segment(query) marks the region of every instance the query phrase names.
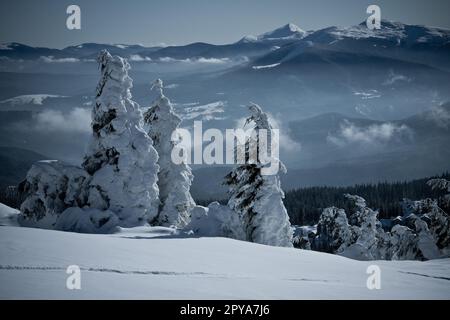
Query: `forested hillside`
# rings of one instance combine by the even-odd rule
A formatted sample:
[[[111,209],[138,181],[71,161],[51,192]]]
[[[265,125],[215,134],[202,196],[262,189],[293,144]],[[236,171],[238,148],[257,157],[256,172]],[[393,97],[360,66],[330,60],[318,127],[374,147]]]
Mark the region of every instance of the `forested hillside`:
[[[357,185],[349,187],[314,187],[297,189],[287,192],[284,202],[291,220],[291,223],[297,225],[307,225],[316,224],[323,209],[332,206],[349,210],[351,205],[344,196],[344,194],[356,194],[366,199],[368,206],[375,209],[379,210],[379,218],[388,218],[400,215],[402,211],[400,201],[404,198],[415,200],[427,198],[438,198],[446,193],[442,190],[433,190],[425,183],[431,178],[425,178],[406,182],[369,184]],[[446,172],[440,176],[449,180],[450,173]],[[448,212],[448,207],[443,209]]]

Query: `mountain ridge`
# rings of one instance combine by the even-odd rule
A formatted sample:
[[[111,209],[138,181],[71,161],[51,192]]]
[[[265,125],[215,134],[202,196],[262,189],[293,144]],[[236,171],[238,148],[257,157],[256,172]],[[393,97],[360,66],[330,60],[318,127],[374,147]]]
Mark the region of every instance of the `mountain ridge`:
[[[93,55],[101,49],[107,49],[114,54],[120,54],[126,57],[134,55],[141,55],[148,58],[159,57],[171,51],[178,50],[182,52],[189,48],[194,48],[200,46],[206,46],[213,52],[209,53],[201,50],[189,52],[190,56],[179,53],[167,57],[180,57],[187,58],[197,56],[201,54],[206,54],[205,58],[217,56],[217,51],[224,50],[230,54],[234,52],[231,48],[235,49],[234,55],[257,54],[248,48],[242,48],[242,45],[259,45],[254,51],[261,53],[289,43],[301,41],[332,44],[349,39],[357,40],[366,39],[377,39],[383,42],[387,41],[396,44],[416,45],[420,48],[428,45],[450,47],[450,30],[444,28],[405,24],[386,20],[382,20],[382,30],[370,30],[366,28],[364,22],[357,25],[342,27],[331,26],[313,31],[305,31],[294,24],[289,23],[270,31],[265,32],[257,36],[246,36],[234,43],[219,45],[203,42],[196,42],[185,45],[164,47],[158,46],[145,46],[137,44],[104,44],[92,42],[69,46],[62,49],[55,49],[44,47],[34,47],[15,42],[0,44],[0,56],[16,59],[36,59],[42,56],[52,56],[56,58],[66,58],[91,59]]]

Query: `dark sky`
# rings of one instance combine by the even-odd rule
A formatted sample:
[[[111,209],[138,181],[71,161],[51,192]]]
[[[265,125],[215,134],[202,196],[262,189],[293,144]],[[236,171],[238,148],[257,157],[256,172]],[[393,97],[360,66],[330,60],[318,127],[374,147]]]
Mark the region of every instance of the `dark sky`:
[[[220,44],[233,42],[248,34],[256,35],[291,22],[306,30],[313,30],[333,25],[347,26],[359,23],[367,18],[366,9],[369,4],[378,4],[381,8],[382,18],[412,24],[420,24],[450,28],[450,0],[392,0],[378,1],[356,0],[132,0],[123,1],[115,0],[27,0],[0,0],[0,42],[19,42],[36,46],[63,47],[84,42],[115,43],[154,45],[159,44],[185,44],[198,41]],[[66,30],[66,7],[72,3],[81,6],[82,30]]]

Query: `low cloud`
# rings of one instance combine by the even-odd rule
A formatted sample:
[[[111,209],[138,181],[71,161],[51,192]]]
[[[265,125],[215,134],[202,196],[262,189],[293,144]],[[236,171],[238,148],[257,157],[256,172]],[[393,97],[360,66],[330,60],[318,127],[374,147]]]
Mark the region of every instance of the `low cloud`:
[[[327,141],[339,146],[343,146],[354,143],[367,144],[376,144],[385,143],[395,139],[411,135],[411,130],[405,125],[398,125],[391,123],[374,124],[367,127],[359,127],[348,121],[345,121],[341,126],[339,131],[335,135],[329,134],[327,137]]]
[[[397,82],[406,82],[408,83],[412,81],[412,79],[406,76],[401,74],[396,74],[392,69],[389,73],[387,78],[383,83],[384,86],[391,85]]]
[[[80,133],[89,132],[91,129],[90,125],[91,121],[91,109],[75,108],[66,114],[58,110],[53,110],[47,109],[35,115],[33,121],[32,129],[43,132],[66,132]]]
[[[64,58],[56,58],[53,56],[41,56],[39,59],[44,62],[47,63],[72,63],[79,62],[81,61],[77,58],[70,58],[72,57]]]
[[[142,57],[141,55],[137,54],[132,54],[134,55],[130,55],[129,60],[135,62],[148,62],[152,61],[152,59],[148,57]]]
[[[195,59],[194,62],[201,63],[220,64],[225,63],[231,62],[229,58],[219,58],[221,59],[215,58],[200,58],[196,60]]]
[[[450,128],[450,111],[446,109],[442,106],[437,106],[432,108],[430,114],[429,112],[427,118],[435,123],[438,127],[445,128]]]
[[[177,63],[175,62],[182,63],[189,63],[194,64],[192,63],[209,64],[222,64],[231,62],[232,61],[228,58],[206,58],[202,57],[198,58],[175,59],[170,57],[162,57],[157,61],[167,63],[172,62]]]

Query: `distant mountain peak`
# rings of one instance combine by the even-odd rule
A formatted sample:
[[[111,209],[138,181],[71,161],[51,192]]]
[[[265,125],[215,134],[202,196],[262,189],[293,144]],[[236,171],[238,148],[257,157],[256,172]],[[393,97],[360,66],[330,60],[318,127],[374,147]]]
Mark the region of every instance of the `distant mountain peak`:
[[[285,25],[274,30],[264,33],[258,36],[258,40],[284,39],[291,38],[302,38],[305,36],[306,32],[296,25],[292,23],[289,23]]]
[[[0,50],[12,50],[17,47],[24,46],[24,45],[14,42],[3,42],[5,43],[0,43]]]
[[[289,30],[292,32],[302,32],[302,33],[306,31],[304,31],[296,25],[292,23],[288,23],[288,24],[283,27],[290,29]]]
[[[296,25],[292,23],[288,23],[274,30],[261,34],[257,36],[251,35],[247,35],[242,38],[239,42],[244,42],[248,43],[251,42],[266,41],[296,39],[301,39],[306,36],[307,32],[303,30]]]
[[[381,19],[381,27],[390,28],[404,29],[405,25],[406,24],[396,21],[384,19]],[[359,24],[359,26],[367,27],[366,26],[367,24],[366,19]]]

